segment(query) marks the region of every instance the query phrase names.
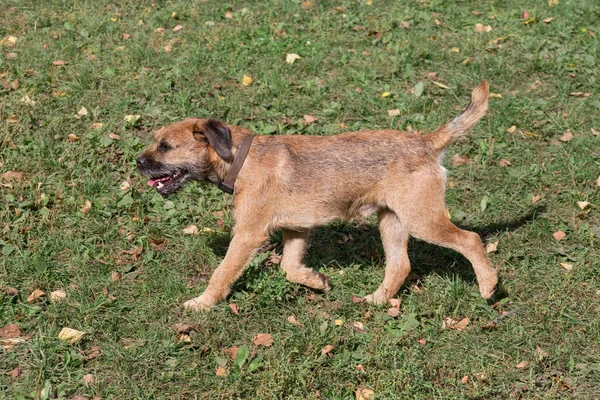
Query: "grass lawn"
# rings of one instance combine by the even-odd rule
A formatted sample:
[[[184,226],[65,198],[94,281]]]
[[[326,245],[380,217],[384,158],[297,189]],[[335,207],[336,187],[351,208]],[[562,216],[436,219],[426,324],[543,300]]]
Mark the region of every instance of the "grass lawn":
[[[0,13],[0,325],[17,324],[19,333],[0,331],[0,399],[192,399],[199,398],[318,399],[382,398],[394,399],[600,399],[600,161],[600,7],[597,0],[503,1],[282,0],[250,1],[109,1],[3,0]],[[445,157],[448,174],[447,208],[454,223],[480,233],[486,244],[498,244],[490,256],[501,276],[505,294],[490,303],[480,298],[470,263],[452,251],[413,240],[409,249],[413,272],[399,294],[400,314],[352,300],[372,292],[383,279],[384,257],[375,220],[327,226],[315,231],[306,261],[329,276],[333,289],[324,295],[287,282],[277,265],[282,239],[278,233],[235,285],[228,300],[209,313],[184,313],[182,302],[200,294],[226,251],[232,223],[230,197],[211,186],[193,183],[164,200],[135,173],[135,157],[151,139],[151,130],[188,116],[214,117],[252,129],[257,134],[331,135],[350,130],[388,128],[426,132],[448,121],[467,104],[471,89],[485,78],[491,84],[490,112],[465,140],[451,147]],[[87,333],[73,345],[57,338],[64,326]],[[255,344],[256,334],[269,333],[273,343]],[[191,223],[200,229],[196,236],[181,231]],[[36,288],[47,295],[27,301]],[[49,300],[54,291],[63,291],[66,298]],[[285,61],[287,53],[301,56],[292,64]],[[254,81],[243,86],[244,74]]]

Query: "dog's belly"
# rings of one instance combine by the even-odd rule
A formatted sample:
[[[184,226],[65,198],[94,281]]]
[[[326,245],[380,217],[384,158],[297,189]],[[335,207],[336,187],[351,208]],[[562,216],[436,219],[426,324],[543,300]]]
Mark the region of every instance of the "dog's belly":
[[[335,222],[346,222],[357,219],[362,219],[367,218],[380,209],[380,205],[373,203],[354,204],[349,207],[331,207],[331,204],[308,204],[293,210],[289,209],[283,210],[273,217],[273,230],[284,228],[293,229],[308,229],[324,225]]]

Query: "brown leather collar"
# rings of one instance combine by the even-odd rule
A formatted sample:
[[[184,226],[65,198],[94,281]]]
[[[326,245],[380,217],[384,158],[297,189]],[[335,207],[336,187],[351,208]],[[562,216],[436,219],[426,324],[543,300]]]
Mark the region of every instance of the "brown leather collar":
[[[224,180],[220,184],[219,182],[218,188],[224,192],[229,194],[233,194],[235,182],[240,171],[243,165],[253,140],[253,135],[246,135],[242,140],[235,156],[232,164]]]

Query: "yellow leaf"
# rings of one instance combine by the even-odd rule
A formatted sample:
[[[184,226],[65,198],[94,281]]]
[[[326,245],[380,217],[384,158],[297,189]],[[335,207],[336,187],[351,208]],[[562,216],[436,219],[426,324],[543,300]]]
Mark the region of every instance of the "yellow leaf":
[[[507,132],[510,133],[514,133],[516,131],[516,127],[517,126],[513,125],[511,127],[507,129]]]
[[[45,295],[46,294],[42,291],[38,289],[35,289],[29,296],[27,299],[27,302],[31,303],[38,299],[39,298]]]
[[[58,336],[58,338],[62,341],[64,341],[70,344],[74,344],[78,342],[83,336],[87,332],[80,331],[73,329],[65,327],[60,332]]]
[[[342,326],[344,322],[342,322],[344,321],[340,319],[336,319],[334,322],[336,326]]]
[[[452,47],[454,48],[451,48],[451,52],[460,53],[460,48],[456,47]]]
[[[383,98],[387,97],[391,94],[390,93],[386,91],[387,92],[383,92],[381,96]]]
[[[17,41],[17,37],[13,36],[7,36],[0,41],[0,45],[2,46],[11,47],[15,46],[15,45]]]
[[[436,81],[432,81],[431,83],[443,89],[449,89],[449,87],[443,84]]]
[[[249,76],[248,75],[244,75],[242,81],[243,86],[249,86],[253,83],[253,79]]]
[[[559,4],[559,0],[548,0],[548,5],[549,7],[553,7]]]
[[[494,98],[503,98],[502,94],[495,93],[491,93],[490,91],[489,96],[489,97]]]

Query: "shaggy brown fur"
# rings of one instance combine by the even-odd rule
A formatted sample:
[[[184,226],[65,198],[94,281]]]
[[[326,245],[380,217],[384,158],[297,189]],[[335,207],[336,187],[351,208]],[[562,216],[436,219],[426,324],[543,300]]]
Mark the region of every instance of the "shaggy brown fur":
[[[223,261],[213,274],[203,295],[185,302],[184,307],[194,310],[209,309],[227,296],[231,285],[241,274],[255,252],[275,230],[283,230],[283,256],[281,264],[288,280],[320,290],[329,290],[327,277],[302,264],[310,229],[330,222],[365,217],[377,212],[386,261],[385,277],[380,287],[365,299],[380,305],[395,295],[410,271],[407,244],[410,236],[458,251],[472,263],[483,298],[489,298],[495,292],[498,274],[492,267],[477,234],[459,229],[450,222],[445,209],[445,170],[440,164],[443,151],[484,116],[487,109],[488,87],[485,81],[473,90],[471,102],[465,111],[448,124],[427,135],[388,130],[359,131],[324,137],[292,135],[272,136],[256,136],[235,184],[233,200],[235,223],[229,249]],[[158,130],[155,135],[155,143],[141,154],[137,161],[140,172],[150,177],[149,183],[164,195],[174,192],[189,179],[220,183],[227,174],[242,138],[252,133],[245,129],[212,120],[189,118]]]

